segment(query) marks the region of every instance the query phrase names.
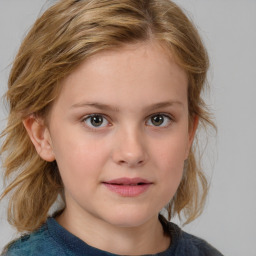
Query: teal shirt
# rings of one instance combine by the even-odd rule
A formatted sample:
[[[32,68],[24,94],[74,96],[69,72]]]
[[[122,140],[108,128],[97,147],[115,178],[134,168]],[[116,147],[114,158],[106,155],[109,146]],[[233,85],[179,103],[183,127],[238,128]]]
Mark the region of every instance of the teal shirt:
[[[69,232],[60,225],[58,223],[54,218],[48,218],[47,222],[38,230],[28,235],[26,235],[11,244],[4,256],[78,256],[117,256],[117,255],[92,247],[81,240]],[[165,251],[154,255],[157,256],[223,256],[223,255],[202,239],[196,237],[184,232],[176,225],[172,223],[162,221],[164,229],[171,237],[171,246]]]

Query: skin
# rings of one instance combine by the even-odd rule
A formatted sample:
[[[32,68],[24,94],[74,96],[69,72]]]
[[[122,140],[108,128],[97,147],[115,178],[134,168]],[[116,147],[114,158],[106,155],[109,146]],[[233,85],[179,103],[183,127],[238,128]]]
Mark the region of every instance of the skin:
[[[24,120],[24,124],[39,155],[46,161],[56,160],[64,184],[66,203],[66,208],[57,221],[68,230],[87,243],[97,248],[118,254],[133,255],[156,253],[167,249],[170,244],[170,238],[165,236],[158,218],[159,211],[167,204],[174,195],[178,187],[182,177],[184,161],[188,156],[197,125],[197,120],[189,127],[187,92],[188,81],[185,71],[176,64],[172,56],[155,42],[146,42],[133,45],[129,45],[114,51],[108,51],[97,54],[88,59],[66,78],[62,82],[62,89],[59,96],[54,103],[48,117],[47,126],[42,119],[36,119],[32,116]],[[124,177],[133,178],[138,177],[148,180],[151,184],[147,190],[141,194],[131,197],[118,194],[108,189],[102,182]],[[91,114],[100,114],[103,121],[98,127],[93,127]],[[153,117],[161,118],[162,123],[155,123]]]

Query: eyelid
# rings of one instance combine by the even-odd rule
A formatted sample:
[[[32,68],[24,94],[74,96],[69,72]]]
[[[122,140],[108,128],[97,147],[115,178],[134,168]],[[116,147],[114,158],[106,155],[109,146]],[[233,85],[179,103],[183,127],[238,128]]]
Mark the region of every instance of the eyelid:
[[[81,121],[86,128],[91,130],[94,131],[99,131],[110,126],[112,126],[112,121],[110,117],[105,114],[99,113],[92,113],[86,115],[81,118]],[[169,127],[170,124],[175,121],[175,119],[172,114],[164,112],[155,112],[157,113],[150,114],[150,115],[146,117],[146,121],[145,122],[147,126],[150,126],[156,128],[165,128]],[[85,123],[86,120],[94,116],[100,116],[104,118],[108,123],[108,124],[102,127],[99,126],[99,127],[90,126]],[[147,125],[147,122],[151,120],[149,119],[157,115],[161,115],[169,119],[169,120],[168,124],[163,126],[159,125],[160,126],[152,125]]]
[[[152,126],[156,128],[165,128],[169,126],[171,122],[172,123],[174,121],[175,121],[174,117],[172,117],[174,116],[168,113],[160,112],[156,112],[158,113],[154,113],[150,115],[146,118],[146,123],[154,116],[161,115],[169,119],[169,124],[164,126],[159,125],[161,126],[148,125],[148,126]]]
[[[109,117],[104,114],[98,113],[91,113],[93,114],[88,114],[82,117],[81,120],[81,121],[85,127],[91,130],[96,131],[97,131],[105,128],[109,126],[111,126],[111,122]],[[95,116],[100,116],[108,122],[109,123],[105,126],[101,127],[95,127],[87,125],[85,121],[90,118]]]

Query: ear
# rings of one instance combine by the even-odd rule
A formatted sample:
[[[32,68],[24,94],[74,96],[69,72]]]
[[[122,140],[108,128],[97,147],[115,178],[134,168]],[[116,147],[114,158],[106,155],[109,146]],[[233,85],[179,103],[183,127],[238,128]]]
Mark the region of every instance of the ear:
[[[31,140],[34,145],[37,152],[43,160],[50,162],[54,161],[55,157],[53,152],[51,139],[49,131],[45,124],[44,120],[40,118],[36,118],[34,115],[30,115],[30,116],[23,120],[23,124]]]
[[[190,124],[189,131],[188,145],[186,154],[186,158],[188,158],[191,147],[194,139],[197,128],[198,127],[199,119],[197,115],[195,115],[192,120]]]

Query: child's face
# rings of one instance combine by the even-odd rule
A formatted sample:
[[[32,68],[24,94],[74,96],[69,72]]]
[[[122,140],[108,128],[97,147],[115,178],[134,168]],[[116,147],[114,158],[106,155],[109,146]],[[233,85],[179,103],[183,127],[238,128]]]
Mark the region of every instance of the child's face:
[[[92,220],[96,218],[112,225],[123,226],[137,226],[156,217],[161,209],[165,206],[174,195],[182,178],[184,161],[187,157],[196,125],[189,132],[187,90],[188,83],[186,74],[160,47],[152,43],[143,43],[135,45],[130,45],[116,51],[112,51],[96,54],[85,62],[62,82],[63,89],[50,112],[48,126],[42,133],[42,142],[38,151],[42,158],[49,160],[49,155],[56,160],[64,183],[67,211],[71,217],[81,216]]]

